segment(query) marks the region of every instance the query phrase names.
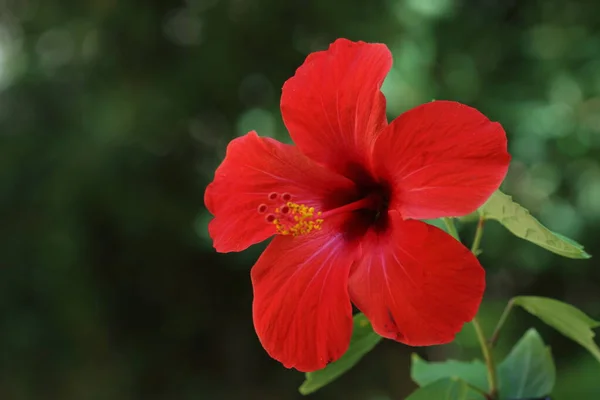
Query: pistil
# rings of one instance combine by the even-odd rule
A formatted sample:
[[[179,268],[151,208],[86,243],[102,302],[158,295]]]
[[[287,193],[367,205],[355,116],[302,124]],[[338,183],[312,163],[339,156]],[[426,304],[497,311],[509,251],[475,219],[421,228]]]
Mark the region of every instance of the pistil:
[[[351,203],[345,205],[322,213],[321,218],[324,218],[343,213],[348,212],[360,210],[369,210],[378,211],[381,206],[382,202],[382,197],[377,194],[371,194],[371,195]]]

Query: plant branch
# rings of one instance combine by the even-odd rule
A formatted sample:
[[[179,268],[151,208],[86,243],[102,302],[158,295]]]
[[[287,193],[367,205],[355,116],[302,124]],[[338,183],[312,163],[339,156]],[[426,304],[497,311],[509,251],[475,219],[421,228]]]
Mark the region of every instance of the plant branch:
[[[489,392],[487,398],[490,400],[495,400],[498,396],[498,384],[495,364],[492,353],[492,347],[487,340],[477,317],[475,317],[472,321],[482,352],[485,362],[487,371],[487,375],[489,386]],[[483,216],[480,216],[476,230],[471,250],[474,255],[478,256],[479,248],[483,234],[484,223],[485,221]]]
[[[481,241],[483,235],[483,231],[485,220],[485,219],[482,214],[478,221],[478,223],[473,242],[471,249],[472,252],[477,256],[478,254]]]
[[[507,304],[498,322],[490,339],[488,343],[490,348],[494,347],[498,339],[500,331],[507,319],[514,305],[512,298]]]
[[[459,235],[452,218],[444,217],[442,219],[447,229],[449,234],[457,240],[460,241],[460,239]]]
[[[494,400],[497,398],[498,388],[497,376],[494,362],[490,346],[489,346],[482,328],[476,316],[472,321],[472,323],[475,329],[478,340],[479,341],[484,358],[487,370],[487,375],[489,386],[489,396],[490,400]]]

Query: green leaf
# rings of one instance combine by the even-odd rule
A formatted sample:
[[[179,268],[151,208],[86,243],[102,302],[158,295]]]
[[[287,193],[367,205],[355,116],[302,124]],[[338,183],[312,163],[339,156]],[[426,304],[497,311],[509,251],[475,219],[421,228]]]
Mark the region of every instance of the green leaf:
[[[593,340],[595,333],[591,330],[600,326],[600,322],[593,320],[580,310],[569,304],[548,298],[529,296],[520,296],[512,299],[513,303],[522,307],[526,310],[557,330],[562,334],[580,344],[585,348],[600,362],[600,349]]]
[[[493,219],[498,221],[516,236],[529,241],[550,251],[565,257],[579,259],[586,259],[591,257],[584,249],[582,245],[550,230],[544,226],[528,212],[529,211],[517,203],[513,201],[511,197],[497,190],[478,211],[487,219]]]
[[[306,378],[299,390],[301,394],[306,395],[312,393],[333,381],[355,365],[363,356],[373,349],[382,338],[372,330],[371,324],[364,314],[360,313],[354,316],[353,323],[353,333],[349,347],[345,354],[338,360],[329,364],[324,368],[318,371],[306,373]]]
[[[502,399],[514,399],[537,398],[551,394],[555,383],[556,371],[550,348],[546,346],[537,331],[532,328],[525,333],[506,358],[498,367],[499,389]]]
[[[488,391],[487,372],[485,364],[478,360],[470,362],[466,362],[451,360],[440,362],[429,362],[422,359],[416,354],[412,354],[411,377],[419,386],[425,386],[443,378],[459,378],[471,385],[484,391]]]
[[[406,400],[465,400],[480,399],[484,397],[468,387],[467,383],[459,379],[448,378],[442,379],[428,385],[420,388],[413,392]]]

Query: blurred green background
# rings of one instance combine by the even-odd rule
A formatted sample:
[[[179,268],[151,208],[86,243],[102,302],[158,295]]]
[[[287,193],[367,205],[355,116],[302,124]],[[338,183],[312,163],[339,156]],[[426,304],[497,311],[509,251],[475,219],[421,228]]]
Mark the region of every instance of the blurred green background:
[[[591,1],[445,0],[295,0],[100,0],[78,1],[0,0],[0,399],[118,400],[133,399],[216,399],[285,400],[302,398],[296,391],[304,375],[284,368],[266,355],[252,330],[249,270],[264,244],[240,254],[216,254],[207,235],[203,193],[230,139],[255,128],[261,134],[287,140],[278,108],[280,89],[309,52],[323,49],[337,37],[387,43],[396,62],[384,85],[390,120],[408,108],[433,99],[453,99],[475,106],[507,129],[513,161],[504,189],[552,229],[582,242],[592,254],[600,257],[600,3]],[[567,260],[516,238],[495,222],[486,226],[481,259],[488,271],[488,287],[482,313],[488,334],[508,298],[517,294],[547,295],[571,302],[595,318],[600,318],[600,270],[595,257],[587,261]],[[408,374],[411,348],[385,340],[347,375],[310,397],[316,399],[399,400],[414,389]],[[585,351],[517,309],[499,343],[499,357],[533,324],[553,349],[558,367],[557,400],[600,399],[600,365]],[[467,326],[454,345],[418,350],[431,359],[478,356],[472,328]],[[464,224],[461,231],[467,239],[475,227]]]

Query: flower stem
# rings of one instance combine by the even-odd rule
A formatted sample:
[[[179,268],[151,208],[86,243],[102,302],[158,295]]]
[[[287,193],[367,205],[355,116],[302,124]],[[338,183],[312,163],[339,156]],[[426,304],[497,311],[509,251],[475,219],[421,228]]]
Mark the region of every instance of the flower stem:
[[[487,370],[487,374],[489,386],[489,391],[485,399],[494,400],[498,399],[498,385],[495,364],[492,353],[492,347],[488,342],[481,326],[476,316],[472,321],[479,342],[481,347]],[[484,218],[480,216],[471,250],[476,256],[479,249],[483,233],[484,223]],[[454,222],[451,218],[443,218],[449,233],[451,235],[458,240],[460,240]],[[499,324],[500,328],[503,325]],[[501,318],[502,324],[504,322]]]
[[[487,375],[489,386],[489,399],[493,400],[497,399],[498,393],[498,385],[495,364],[492,353],[492,345],[487,340],[479,321],[476,316],[472,321],[482,352],[485,362],[487,370]],[[476,230],[471,250],[474,255],[477,256],[483,233],[484,223],[485,221],[483,216],[480,216]]]
[[[495,366],[490,346],[489,346],[482,328],[476,316],[472,321],[484,358],[487,370],[487,375],[489,386],[489,397],[491,400],[495,400],[497,397],[498,388],[497,377]]]
[[[460,238],[457,230],[454,223],[453,219],[451,218],[444,217],[442,219],[447,229],[449,234],[457,240],[460,241]]]
[[[507,319],[514,305],[512,298],[507,304],[498,322],[490,339],[488,343],[490,348],[494,347],[498,339],[500,331]]]
[[[478,223],[473,242],[471,249],[472,252],[477,256],[478,254],[481,241],[483,234],[483,229],[485,220],[483,216],[484,215],[481,215],[478,221]]]

